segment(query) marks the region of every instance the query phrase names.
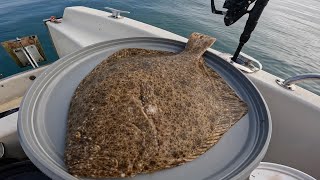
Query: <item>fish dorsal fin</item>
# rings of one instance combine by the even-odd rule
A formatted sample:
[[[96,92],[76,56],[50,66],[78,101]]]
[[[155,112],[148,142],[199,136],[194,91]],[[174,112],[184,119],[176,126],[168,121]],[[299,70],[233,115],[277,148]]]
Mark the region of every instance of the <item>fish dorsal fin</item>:
[[[200,58],[208,48],[212,46],[212,45],[216,40],[217,39],[210,36],[195,32],[191,34],[183,52],[184,54],[188,54],[194,56],[198,58]]]

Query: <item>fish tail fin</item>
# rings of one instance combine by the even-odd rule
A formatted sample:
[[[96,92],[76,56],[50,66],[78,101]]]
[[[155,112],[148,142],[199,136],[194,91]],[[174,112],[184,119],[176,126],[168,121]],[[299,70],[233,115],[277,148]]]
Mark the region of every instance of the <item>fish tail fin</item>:
[[[191,54],[199,58],[201,57],[208,48],[212,46],[212,45],[216,40],[217,39],[210,36],[195,32],[190,35],[184,51],[182,52],[185,53]]]

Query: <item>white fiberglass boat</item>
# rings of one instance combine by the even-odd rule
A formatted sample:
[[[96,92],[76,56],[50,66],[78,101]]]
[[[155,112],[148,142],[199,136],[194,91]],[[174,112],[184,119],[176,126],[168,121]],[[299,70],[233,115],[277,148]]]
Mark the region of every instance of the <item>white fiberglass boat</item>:
[[[241,69],[246,76],[251,80],[258,89],[264,98],[269,108],[272,120],[272,136],[267,153],[262,161],[280,164],[294,168],[304,172],[317,179],[320,178],[320,174],[319,170],[320,164],[320,143],[319,139],[320,135],[320,96],[317,95],[295,85],[296,82],[311,79],[319,78],[318,74],[311,74],[299,76],[283,80],[277,77],[251,65],[233,63],[236,67]],[[118,16],[119,11],[115,10],[113,15],[110,13],[85,7],[69,7],[65,9],[63,17],[59,19],[50,20],[45,22],[49,31],[53,43],[59,57],[61,58],[66,56],[85,47],[101,42],[133,37],[158,37],[176,40],[186,42],[186,38],[180,36],[153,26],[127,18],[115,18],[114,16]],[[12,158],[21,160],[27,158],[19,143],[17,128],[18,108],[23,97],[36,78],[48,67],[44,66],[0,80],[0,113],[2,113],[0,119],[0,158]],[[231,63],[230,55],[211,49],[209,51]],[[252,62],[256,60],[247,55],[241,54],[244,60]]]

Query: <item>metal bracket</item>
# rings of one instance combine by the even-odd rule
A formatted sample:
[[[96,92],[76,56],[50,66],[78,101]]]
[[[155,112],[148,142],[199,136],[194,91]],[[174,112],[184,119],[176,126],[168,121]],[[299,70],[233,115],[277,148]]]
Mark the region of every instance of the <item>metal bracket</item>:
[[[116,19],[120,19],[124,17],[120,16],[120,13],[125,13],[129,14],[131,12],[127,11],[124,11],[108,7],[104,7],[104,9],[111,11],[112,13],[111,17]]]
[[[294,91],[296,89],[295,85],[284,85],[284,80],[282,79],[277,79],[275,80],[277,84],[284,88],[288,90]]]
[[[16,39],[7,41],[1,43],[2,45],[10,56],[16,63],[18,66],[23,67],[30,65],[34,68],[39,67],[38,63],[46,60],[44,52],[39,40],[37,36],[35,35],[31,35],[33,36],[29,36],[20,38],[17,37]]]
[[[308,74],[303,74],[291,77],[285,80],[280,79],[276,79],[276,83],[282,87],[289,90],[294,91],[295,89],[296,88],[294,84],[307,80],[316,80],[314,79],[320,80],[320,74],[314,73],[310,73]]]
[[[13,49],[13,51],[23,65],[23,66],[32,65],[35,69],[35,67],[39,67],[38,62],[40,62],[44,60],[44,59],[40,54],[38,51],[36,46],[34,45],[29,45],[29,46]]]
[[[221,57],[232,64],[235,67],[247,73],[253,73],[258,71],[262,69],[262,65],[259,61],[252,57],[246,54],[241,52],[236,62],[231,59],[232,57],[232,55],[230,54],[224,53],[219,56]]]

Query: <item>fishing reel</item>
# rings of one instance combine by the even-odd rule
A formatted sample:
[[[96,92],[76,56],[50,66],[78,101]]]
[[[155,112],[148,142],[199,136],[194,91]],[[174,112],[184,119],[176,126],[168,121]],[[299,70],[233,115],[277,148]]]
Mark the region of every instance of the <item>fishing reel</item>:
[[[250,39],[251,34],[255,28],[262,13],[269,0],[226,0],[224,3],[223,8],[227,9],[227,11],[225,11],[217,10],[214,3],[214,0],[211,0],[211,5],[212,13],[217,14],[224,15],[224,22],[226,26],[229,26],[236,22],[247,13],[249,14],[249,17],[247,21],[243,32],[240,38],[238,47],[232,58],[233,61],[236,61],[242,48],[246,42]],[[255,3],[253,7],[249,10],[250,5],[252,4]]]
[[[212,13],[217,14],[225,15],[224,22],[226,26],[227,26],[231,25],[237,21],[244,15],[249,12],[248,9],[250,5],[256,1],[257,0],[226,0],[223,6],[223,8],[228,9],[227,11],[221,11],[216,9],[214,2],[214,0],[212,0],[211,3]]]

